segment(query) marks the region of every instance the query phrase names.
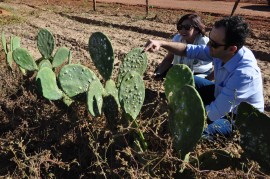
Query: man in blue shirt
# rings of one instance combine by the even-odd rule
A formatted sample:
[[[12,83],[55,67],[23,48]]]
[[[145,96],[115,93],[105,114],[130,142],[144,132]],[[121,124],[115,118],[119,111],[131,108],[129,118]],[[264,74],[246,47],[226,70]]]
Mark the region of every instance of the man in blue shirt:
[[[208,117],[208,125],[204,132],[204,136],[211,138],[217,134],[227,137],[232,133],[232,125],[228,119],[228,115],[236,113],[237,105],[244,101],[249,103],[261,111],[264,111],[263,84],[260,69],[257,64],[256,59],[251,51],[247,48],[243,46],[249,33],[249,28],[247,23],[239,16],[231,16],[217,21],[209,34],[209,41],[207,45],[188,45],[180,43],[162,41],[150,40],[146,43],[144,50],[152,52],[157,51],[162,47],[175,54],[180,56],[184,55],[191,59],[196,58],[206,61],[213,61],[214,69],[215,82],[210,81],[199,77],[194,77],[196,88],[203,100]]]

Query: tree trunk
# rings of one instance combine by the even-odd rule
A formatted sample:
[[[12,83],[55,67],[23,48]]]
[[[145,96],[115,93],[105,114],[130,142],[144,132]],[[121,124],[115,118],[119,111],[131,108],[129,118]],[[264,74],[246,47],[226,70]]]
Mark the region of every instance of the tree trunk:
[[[149,0],[146,0],[146,16],[148,16],[149,12]]]
[[[93,0],[93,10],[96,11],[96,0]]]
[[[234,13],[240,1],[241,0],[236,0],[233,8],[231,14],[232,17]]]

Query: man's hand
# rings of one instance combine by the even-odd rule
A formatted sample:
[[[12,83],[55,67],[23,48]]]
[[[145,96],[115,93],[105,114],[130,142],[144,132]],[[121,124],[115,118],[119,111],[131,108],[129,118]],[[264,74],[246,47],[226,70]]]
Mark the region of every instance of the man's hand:
[[[145,45],[144,51],[146,52],[147,51],[154,52],[159,50],[161,46],[161,41],[155,40],[148,40],[148,41]]]

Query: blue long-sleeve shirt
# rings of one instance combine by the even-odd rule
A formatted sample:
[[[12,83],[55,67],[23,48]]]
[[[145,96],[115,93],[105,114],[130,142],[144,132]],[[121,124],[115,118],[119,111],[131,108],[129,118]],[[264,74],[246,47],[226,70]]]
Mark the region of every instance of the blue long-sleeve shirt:
[[[251,51],[247,47],[242,47],[228,62],[223,65],[221,60],[217,58],[211,58],[209,51],[209,47],[204,45],[187,45],[187,57],[192,58],[197,58],[206,61],[213,61],[214,66],[215,84],[215,100],[205,107],[209,119],[213,121],[216,120],[230,112],[236,113],[236,107],[242,102],[248,102],[259,110],[264,112],[264,107],[263,86],[261,73],[257,63],[256,59]]]

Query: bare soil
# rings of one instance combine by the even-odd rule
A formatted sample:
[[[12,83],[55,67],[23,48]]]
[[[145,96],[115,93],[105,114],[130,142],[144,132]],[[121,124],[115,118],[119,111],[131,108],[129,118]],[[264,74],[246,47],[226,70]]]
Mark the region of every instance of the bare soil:
[[[78,103],[70,108],[65,107],[61,102],[51,102],[42,98],[33,84],[32,76],[23,77],[19,71],[10,72],[5,64],[5,54],[1,51],[0,94],[0,140],[1,151],[0,156],[0,176],[8,176],[23,177],[27,176],[42,177],[56,176],[58,178],[64,178],[68,176],[79,177],[107,176],[117,177],[121,176],[134,177],[145,177],[149,175],[159,178],[173,177],[180,161],[170,147],[170,138],[166,129],[167,111],[166,102],[162,96],[163,88],[162,82],[154,81],[151,77],[155,68],[167,52],[163,50],[157,53],[148,53],[148,68],[145,74],[144,79],[147,88],[145,104],[140,115],[142,128],[151,140],[150,146],[151,152],[146,156],[137,154],[135,158],[139,156],[141,161],[147,161],[151,159],[153,163],[146,165],[153,168],[152,172],[147,173],[145,168],[133,158],[135,154],[129,151],[126,138],[120,140],[115,133],[106,131],[103,118],[91,118],[88,113],[83,102]],[[87,46],[90,35],[95,32],[100,31],[107,35],[111,40],[115,55],[115,78],[121,60],[130,50],[136,47],[143,47],[147,40],[152,38],[165,40],[169,40],[176,32],[175,23],[182,14],[196,12],[201,15],[209,31],[214,21],[223,17],[228,13],[221,10],[217,10],[204,1],[196,2],[202,9],[198,10],[192,6],[188,7],[188,2],[182,2],[184,9],[163,8],[162,4],[150,8],[149,16],[145,16],[145,7],[141,5],[132,6],[128,2],[114,3],[97,3],[97,10],[93,11],[92,2],[76,0],[47,1],[27,0],[25,1],[0,2],[0,18],[6,18],[10,16],[17,16],[23,19],[21,23],[2,25],[0,30],[5,32],[6,36],[15,35],[21,37],[21,46],[28,49],[36,59],[41,58],[36,46],[37,31],[42,28],[47,28],[54,34],[57,47],[65,46],[71,49],[73,53],[73,63],[82,63],[97,72],[90,58]],[[254,52],[263,75],[265,106],[265,112],[270,115],[270,24],[269,13],[259,13],[254,9],[243,15],[250,24],[252,31],[246,45]],[[201,171],[188,167],[193,172],[187,174],[188,176],[209,177],[224,177],[243,176],[247,177],[266,176],[260,172],[257,164],[247,162],[247,168],[252,168],[247,176],[244,170],[225,169],[217,172]],[[223,141],[213,146],[223,148],[231,146],[230,150],[239,149],[233,138],[229,143]],[[213,145],[202,143],[197,146],[195,154],[207,149]],[[119,140],[124,144],[111,147],[110,139]],[[100,153],[106,153],[112,161],[107,161]],[[122,136],[126,136],[128,130],[121,131]],[[226,2],[227,6],[232,8],[233,3]],[[177,7],[171,3],[180,1],[170,1],[171,7]]]

